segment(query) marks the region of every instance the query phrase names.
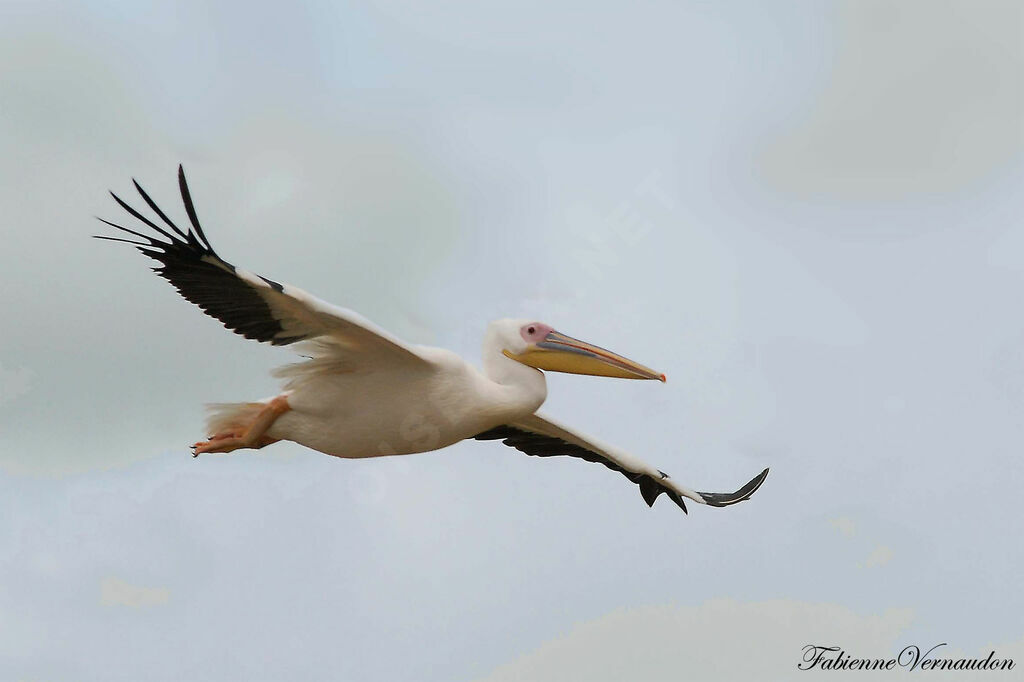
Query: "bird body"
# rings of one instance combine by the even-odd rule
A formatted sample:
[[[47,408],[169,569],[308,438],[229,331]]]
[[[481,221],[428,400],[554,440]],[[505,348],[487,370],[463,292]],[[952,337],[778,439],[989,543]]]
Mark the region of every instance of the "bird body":
[[[101,239],[130,243],[160,264],[153,270],[172,284],[181,295],[243,337],[278,345],[293,345],[306,359],[275,371],[285,382],[282,393],[260,401],[211,405],[207,440],[193,444],[194,455],[260,448],[285,439],[339,458],[363,458],[434,451],[466,439],[496,440],[532,456],[570,456],[605,465],[636,483],[649,506],[663,493],[685,512],[684,498],[710,506],[728,506],[749,498],[764,482],[767,468],[734,493],[703,493],[681,485],[665,473],[623,451],[583,435],[536,412],[548,396],[543,370],[665,382],[665,375],[598,346],[573,338],[539,321],[503,319],[490,323],[484,336],[482,371],[449,350],[407,344],[354,312],[322,301],[302,290],[235,267],[215,253],[200,224],[183,171],[179,165],[179,188],[191,227],[182,231],[136,182],[136,191],[164,225],[159,225],[112,193],[114,200],[159,237],[99,219],[133,238],[96,235]]]
[[[345,351],[333,344],[315,343],[310,360],[283,368],[275,373],[289,380],[284,389],[291,409],[276,420],[266,434],[278,440],[290,440],[333,456],[355,458],[418,453],[445,447],[507,422],[534,413],[546,398],[545,378],[540,371],[523,366],[502,356],[501,361],[523,368],[523,382],[504,384],[495,381],[450,350],[420,346],[411,347],[423,362],[396,363],[350,369],[336,359]],[[224,423],[210,423],[211,434],[223,429]]]

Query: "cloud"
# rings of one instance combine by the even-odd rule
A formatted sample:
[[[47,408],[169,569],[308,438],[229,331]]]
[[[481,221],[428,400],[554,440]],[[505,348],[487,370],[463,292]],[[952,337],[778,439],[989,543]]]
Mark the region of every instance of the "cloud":
[[[170,593],[167,588],[160,588],[136,586],[115,577],[108,577],[101,580],[100,591],[100,603],[105,606],[126,606],[137,608],[164,605],[169,601]]]
[[[851,537],[856,534],[857,529],[854,520],[848,517],[838,517],[830,520],[829,523],[841,534],[845,537]]]
[[[1024,68],[1024,50],[1020,40],[1021,4],[1003,1],[935,3],[924,0],[910,0],[897,3],[886,0],[858,0],[845,2],[840,12],[838,46],[830,81],[794,128],[783,133],[763,149],[762,170],[768,182],[789,193],[818,194],[856,199],[891,199],[915,193],[956,190],[1000,168],[1019,155],[1024,141],[1020,126],[1024,97],[1020,81]]]
[[[893,557],[893,552],[889,547],[880,545],[874,549],[864,561],[859,565],[865,568],[873,568],[883,566],[890,562]]]
[[[617,611],[576,626],[569,632],[493,671],[478,682],[565,680],[629,680],[646,681],[691,679],[711,681],[767,679],[778,680],[806,680],[808,673],[797,669],[805,645],[837,646],[857,658],[894,657],[906,646],[916,645],[925,650],[941,642],[915,642],[905,635],[915,617],[911,608],[888,609],[880,614],[860,614],[838,604],[778,600],[744,603],[729,599],[716,599],[697,606],[653,606]],[[1013,658],[1019,665],[1024,663],[1024,638],[1004,644],[989,645],[968,653],[949,644],[934,651],[935,658],[985,657],[993,650],[997,659]]]
[[[480,682],[501,682],[507,680],[633,680],[644,681],[689,679],[702,680],[802,679],[796,667],[801,659],[802,647],[810,643],[838,644],[849,650],[872,655],[893,655],[901,635],[914,619],[911,609],[889,609],[878,615],[861,615],[837,604],[818,604],[784,600],[744,603],[729,599],[716,599],[697,606],[653,606],[616,611],[598,619],[577,625],[567,634],[544,644],[538,649],[496,669]]]

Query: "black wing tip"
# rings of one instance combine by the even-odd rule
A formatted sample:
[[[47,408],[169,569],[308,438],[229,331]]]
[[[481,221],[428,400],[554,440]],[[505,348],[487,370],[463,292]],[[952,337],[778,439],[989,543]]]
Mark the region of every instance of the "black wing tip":
[[[179,189],[188,217],[199,240],[202,246],[212,254],[216,254],[204,232],[199,220],[197,214],[190,192],[183,168],[183,164],[179,163],[178,174],[178,179]]]
[[[152,270],[172,284],[179,294],[231,330],[246,338],[278,345],[285,345],[307,338],[307,334],[285,333],[280,320],[253,284],[240,278],[234,266],[220,258],[213,250],[201,227],[184,175],[183,164],[179,163],[178,174],[180,192],[191,228],[181,229],[162,211],[136,179],[132,178],[133,185],[147,205],[168,228],[163,228],[128,204],[111,190],[110,196],[131,216],[152,230],[151,234],[126,227],[97,216],[98,220],[124,234],[119,236],[93,235],[99,239],[130,244],[160,264]],[[263,282],[274,291],[283,294],[285,286],[263,277]]]
[[[638,482],[641,494],[648,507],[652,507],[659,496],[664,493],[670,499],[685,513],[688,514],[688,510],[681,496],[670,489],[651,476],[643,475]],[[664,480],[668,475],[658,470]]]
[[[103,240],[129,244],[142,247],[150,247],[153,245],[127,239],[103,235],[91,235],[92,238]]]
[[[166,239],[166,242],[155,242],[154,245],[165,249],[183,247],[197,252],[201,255],[210,255],[220,258],[212,247],[201,226],[185,178],[183,164],[179,163],[178,170],[179,189],[192,229],[184,232],[164,213],[135,178],[131,179],[133,185],[145,202],[174,233],[168,232],[140,213],[112,190],[108,190],[109,194],[121,208]],[[96,218],[108,225],[153,242],[153,237],[120,226],[97,216]]]
[[[688,515],[688,511],[686,506],[681,495],[671,491],[665,490],[667,497],[673,501],[683,512],[683,513]]]
[[[726,507],[749,499],[761,486],[765,480],[769,472],[770,468],[766,468],[738,490],[732,493],[717,493],[697,492],[709,506],[720,507]]]

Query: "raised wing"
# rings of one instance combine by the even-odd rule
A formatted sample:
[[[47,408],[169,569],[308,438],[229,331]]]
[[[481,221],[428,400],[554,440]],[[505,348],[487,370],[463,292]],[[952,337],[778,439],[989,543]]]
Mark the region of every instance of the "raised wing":
[[[711,493],[694,491],[677,483],[665,473],[622,451],[589,438],[585,438],[538,414],[534,414],[527,418],[491,429],[474,437],[479,440],[501,440],[505,444],[529,455],[538,456],[570,456],[601,464],[624,475],[639,486],[641,494],[648,506],[652,506],[659,495],[664,493],[686,513],[684,497],[701,504],[719,507],[729,506],[747,499],[760,487],[769,472],[767,468],[734,493]]]
[[[356,313],[327,303],[295,287],[277,282],[236,267],[222,258],[214,251],[199,222],[183,171],[179,165],[178,176],[181,195],[191,226],[185,232],[172,222],[136,181],[132,181],[140,196],[165,225],[165,229],[139,212],[112,192],[114,200],[132,216],[156,233],[152,236],[100,218],[101,221],[138,239],[94,235],[98,238],[129,243],[161,264],[153,270],[172,284],[181,295],[221,322],[229,329],[247,338],[276,345],[285,345],[305,340],[318,339],[341,347],[347,355],[356,355],[366,359],[383,357],[390,361],[428,362],[417,351]]]

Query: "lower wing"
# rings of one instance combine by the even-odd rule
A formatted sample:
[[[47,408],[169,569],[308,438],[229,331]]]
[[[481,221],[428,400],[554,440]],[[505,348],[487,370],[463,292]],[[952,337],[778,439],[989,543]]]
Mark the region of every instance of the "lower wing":
[[[474,437],[479,440],[501,440],[506,445],[532,456],[570,456],[601,464],[624,475],[639,486],[642,497],[649,506],[653,505],[658,496],[664,493],[685,512],[687,511],[683,498],[687,498],[697,503],[718,507],[725,507],[748,499],[761,486],[769,472],[767,468],[734,493],[719,493],[697,492],[679,484],[667,474],[622,451],[576,433],[535,413],[524,419],[493,428]]]

